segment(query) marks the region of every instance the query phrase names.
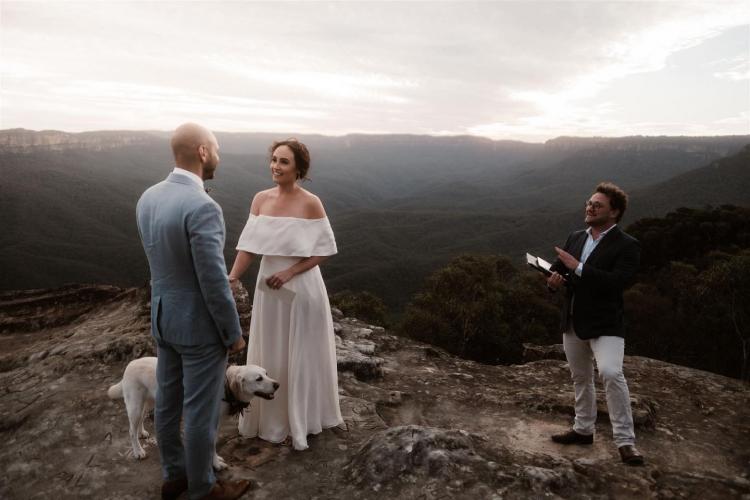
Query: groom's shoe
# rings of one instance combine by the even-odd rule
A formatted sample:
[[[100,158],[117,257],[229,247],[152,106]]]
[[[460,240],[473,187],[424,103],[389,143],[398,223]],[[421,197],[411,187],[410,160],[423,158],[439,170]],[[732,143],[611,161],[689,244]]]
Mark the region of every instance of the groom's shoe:
[[[166,481],[162,484],[161,491],[161,496],[162,500],[176,500],[183,492],[187,491],[188,487],[188,482],[186,478],[175,479],[177,480]]]
[[[564,433],[552,435],[551,437],[552,441],[560,444],[569,445],[573,444],[578,445],[591,445],[593,442],[593,435],[587,435],[581,434],[573,430],[571,430]]]
[[[207,495],[202,499],[207,500],[235,500],[244,494],[251,485],[250,481],[245,480],[233,481],[221,481],[217,480]]]
[[[628,465],[635,466],[639,466],[644,465],[644,458],[633,445],[625,445],[618,448],[618,449],[622,462]]]

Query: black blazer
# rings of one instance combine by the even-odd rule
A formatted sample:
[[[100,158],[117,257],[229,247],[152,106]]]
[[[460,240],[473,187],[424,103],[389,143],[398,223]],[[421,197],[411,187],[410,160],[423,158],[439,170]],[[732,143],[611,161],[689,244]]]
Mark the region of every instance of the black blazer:
[[[568,332],[571,320],[578,338],[589,339],[601,336],[615,336],[624,337],[623,306],[623,291],[636,273],[640,259],[640,242],[615,226],[600,241],[583,265],[581,277],[566,268],[558,258],[554,263],[552,269],[563,275],[567,280],[565,305],[562,312],[561,327],[563,332]],[[579,261],[588,235],[584,229],[569,235],[563,248]]]

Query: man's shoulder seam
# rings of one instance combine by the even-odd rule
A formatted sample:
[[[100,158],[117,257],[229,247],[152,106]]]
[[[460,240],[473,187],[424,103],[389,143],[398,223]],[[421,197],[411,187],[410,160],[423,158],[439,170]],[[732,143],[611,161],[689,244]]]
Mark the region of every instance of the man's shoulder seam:
[[[188,210],[188,214],[193,215],[191,214],[199,213],[205,210],[214,211],[220,214],[222,214],[221,208],[216,201],[211,198],[207,196],[203,199],[197,200],[192,207]]]
[[[622,230],[621,229],[620,233],[624,239],[628,240],[633,242],[640,243],[638,239]]]

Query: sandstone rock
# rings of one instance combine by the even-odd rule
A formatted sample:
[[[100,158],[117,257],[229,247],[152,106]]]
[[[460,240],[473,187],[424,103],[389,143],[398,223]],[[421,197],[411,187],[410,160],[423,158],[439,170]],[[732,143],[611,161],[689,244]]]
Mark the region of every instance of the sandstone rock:
[[[342,415],[347,429],[351,429],[357,427],[368,430],[383,429],[386,425],[376,410],[375,404],[365,400],[358,398],[344,396],[340,398],[340,404]]]
[[[539,494],[543,494],[547,492],[574,489],[577,485],[577,476],[572,467],[565,466],[553,469],[535,466],[526,466],[522,468],[523,480],[529,489]]]
[[[382,366],[383,362],[382,358],[374,356],[376,348],[375,343],[367,338],[372,334],[372,330],[363,327],[357,319],[347,318],[338,323],[339,330],[336,334],[337,362],[339,371],[352,371],[360,380],[368,380],[383,376]]]
[[[339,371],[350,371],[356,375],[360,380],[368,380],[382,376],[382,369],[383,359],[378,357],[372,356],[374,352],[374,343],[369,342],[346,340],[342,339],[339,345],[337,343],[337,365]]]
[[[86,313],[108,301],[116,299],[124,293],[134,294],[136,291],[105,285],[68,285],[55,289],[28,290],[8,292],[0,292],[0,333],[9,332],[33,332],[48,328],[65,325],[77,320]]]
[[[472,468],[482,466],[489,468],[485,460],[476,452],[472,439],[466,431],[448,430],[409,425],[391,428],[375,434],[359,449],[354,457],[344,470],[350,480],[357,484],[373,485],[378,484],[384,485],[396,481],[410,481],[410,476],[426,476],[450,479],[460,476],[464,467]]]
[[[365,339],[369,337],[373,332],[371,329],[357,325],[357,324],[350,321],[346,323],[342,322],[340,335],[346,339]]]
[[[390,391],[388,397],[387,403],[393,405],[397,405],[401,403],[403,399],[404,394],[400,391]]]
[[[43,351],[36,352],[30,355],[28,359],[29,363],[33,363],[40,360],[44,359],[49,353],[49,352],[45,350],[41,350]]]

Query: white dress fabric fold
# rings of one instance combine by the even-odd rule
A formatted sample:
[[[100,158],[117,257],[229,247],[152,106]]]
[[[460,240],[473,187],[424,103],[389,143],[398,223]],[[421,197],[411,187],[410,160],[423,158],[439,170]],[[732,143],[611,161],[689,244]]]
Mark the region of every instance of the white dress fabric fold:
[[[295,257],[328,256],[336,254],[337,250],[335,239],[330,223],[327,217],[319,219],[307,219],[291,217],[277,217],[251,214],[240,236],[236,249],[263,256],[291,256]]]
[[[305,219],[290,217],[255,216],[251,214],[239,240],[237,249],[263,255],[254,294],[253,307],[249,336],[247,363],[262,366],[280,385],[273,400],[255,399],[239,420],[239,432],[246,437],[258,437],[277,444],[290,435],[295,449],[302,450],[308,447],[306,436],[343,423],[339,403],[335,341],[328,294],[318,266],[295,276],[279,290],[273,290],[264,285],[265,278],[286,269],[305,257],[334,255],[337,251],[334,236],[328,219]]]

